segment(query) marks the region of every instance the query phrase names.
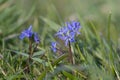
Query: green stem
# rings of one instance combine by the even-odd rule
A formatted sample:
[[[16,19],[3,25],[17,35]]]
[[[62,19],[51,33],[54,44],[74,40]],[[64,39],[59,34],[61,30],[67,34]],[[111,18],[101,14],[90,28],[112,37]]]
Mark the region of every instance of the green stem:
[[[68,57],[69,55],[68,59],[71,64],[74,64],[73,59],[73,55],[71,49],[71,44],[69,40],[69,48],[68,49],[69,53]]]
[[[108,20],[107,33],[107,37],[108,43],[110,47],[109,50],[110,48],[110,52],[108,53],[110,53],[109,57],[112,62],[113,60],[113,56],[112,52],[113,48],[112,47],[111,41],[110,38],[111,40],[110,34],[111,36],[110,32],[110,28],[111,20],[111,15],[113,14],[109,13]]]
[[[109,42],[110,45],[110,30],[111,18],[111,12],[108,17],[108,21],[107,32],[107,38]]]
[[[33,52],[32,51],[32,42],[29,38],[29,59],[31,57]]]
[[[27,65],[26,63],[27,69],[25,71],[28,73],[30,73],[30,69],[31,71],[30,67],[31,59],[32,61],[31,57],[33,53],[32,48],[32,42],[30,38],[29,40],[29,50],[28,55],[29,53],[29,58],[27,60]]]

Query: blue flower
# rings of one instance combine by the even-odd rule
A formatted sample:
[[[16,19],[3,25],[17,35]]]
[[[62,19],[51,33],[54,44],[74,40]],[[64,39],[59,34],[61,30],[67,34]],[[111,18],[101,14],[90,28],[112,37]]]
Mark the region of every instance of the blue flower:
[[[71,33],[68,34],[70,35],[66,35],[65,42],[65,46],[67,46],[69,42],[75,42],[74,36],[75,38],[75,33],[71,32]]]
[[[76,33],[76,34],[80,34],[79,29],[81,28],[80,23],[76,21],[71,21],[73,22],[67,22],[67,26],[70,31]]]
[[[25,31],[22,31],[19,37],[22,41],[25,37],[28,38],[32,38],[33,35],[35,43],[39,44],[38,43],[40,42],[39,37],[37,33],[32,31],[32,26],[31,24],[29,28],[24,30]]]
[[[32,29],[32,25],[31,24],[29,28],[24,30],[25,31],[22,31],[19,37],[22,41],[25,37],[29,38],[32,37],[33,33]]]
[[[58,36],[58,38],[62,39],[60,40],[65,40],[66,39],[66,35],[68,31],[68,28],[67,27],[63,27],[54,35]]]
[[[55,35],[59,37],[57,38],[59,38],[64,41],[65,41],[65,46],[67,46],[69,42],[74,42],[76,40],[74,39],[76,34],[80,34],[79,29],[81,28],[80,23],[76,21],[71,21],[73,22],[67,22],[67,26],[61,28]]]
[[[56,42],[52,42],[51,44],[51,48],[53,51],[54,52],[58,51],[57,50],[56,45],[57,47],[57,43]]]
[[[37,33],[34,33],[34,41],[38,44],[40,41],[39,37]]]

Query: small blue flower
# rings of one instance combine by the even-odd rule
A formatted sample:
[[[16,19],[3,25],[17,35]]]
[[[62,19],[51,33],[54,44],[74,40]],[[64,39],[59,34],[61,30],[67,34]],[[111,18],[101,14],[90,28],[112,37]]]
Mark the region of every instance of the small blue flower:
[[[38,43],[40,42],[39,37],[37,33],[32,31],[32,26],[31,24],[29,28],[24,30],[25,31],[22,31],[19,37],[22,41],[25,37],[28,38],[32,38],[33,35],[35,43],[39,44]]]
[[[64,27],[62,28],[58,31],[56,35],[59,37],[57,38],[59,38],[64,41],[65,41],[65,46],[67,46],[69,41],[72,42],[74,41],[75,32],[69,32],[71,31],[67,28],[69,27]]]
[[[60,40],[65,40],[66,39],[66,35],[68,31],[68,28],[67,27],[63,27],[57,32],[56,36],[58,36],[58,38],[62,39]]]
[[[51,50],[52,48],[53,52],[57,52],[57,47],[56,49],[57,43],[56,42],[52,42],[51,45]]]
[[[34,33],[34,41],[38,44],[40,41],[39,37],[37,33]]]
[[[80,34],[79,29],[81,28],[80,23],[76,21],[71,21],[73,22],[67,22],[67,26],[71,32],[75,32],[76,34]]]
[[[75,34],[76,33],[72,32],[70,33],[68,34],[70,35],[66,35],[66,37],[64,41],[65,41],[65,46],[67,46],[70,40],[70,42],[75,42],[74,36],[75,38]]]
[[[79,29],[81,28],[80,23],[76,21],[71,21],[73,22],[67,22],[67,26],[61,28],[56,34],[57,37],[58,35],[58,39],[59,38],[64,41],[65,41],[65,46],[69,45],[68,44],[68,42],[74,42],[76,40],[74,39],[76,34],[80,34]]]
[[[24,30],[25,31],[22,31],[19,37],[22,41],[25,37],[29,38],[32,37],[33,33],[32,29],[32,25],[31,24],[29,28]]]

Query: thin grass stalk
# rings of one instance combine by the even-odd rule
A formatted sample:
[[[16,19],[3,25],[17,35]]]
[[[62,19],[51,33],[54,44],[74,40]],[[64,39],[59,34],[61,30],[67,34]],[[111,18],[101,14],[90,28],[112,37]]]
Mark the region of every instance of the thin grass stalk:
[[[69,50],[69,54],[68,57],[69,55],[68,59],[71,64],[74,64],[72,51],[71,49],[71,45],[70,40],[68,44],[69,44],[68,47],[69,45],[68,52]]]

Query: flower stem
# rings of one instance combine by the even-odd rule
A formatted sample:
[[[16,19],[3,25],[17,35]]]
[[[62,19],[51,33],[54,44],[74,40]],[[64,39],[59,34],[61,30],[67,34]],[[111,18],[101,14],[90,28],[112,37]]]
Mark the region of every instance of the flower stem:
[[[32,55],[32,42],[30,38],[29,41],[29,59]]]
[[[29,40],[29,50],[28,55],[29,53],[29,58],[27,60],[27,65],[26,63],[27,69],[25,71],[28,73],[30,73],[30,66],[32,53],[33,53],[32,48],[32,42],[30,38]]]
[[[69,49],[68,47],[69,54],[68,59],[71,64],[74,64],[72,51],[71,50],[71,44],[69,40],[69,44],[68,42],[69,46]]]

